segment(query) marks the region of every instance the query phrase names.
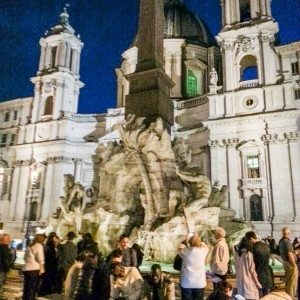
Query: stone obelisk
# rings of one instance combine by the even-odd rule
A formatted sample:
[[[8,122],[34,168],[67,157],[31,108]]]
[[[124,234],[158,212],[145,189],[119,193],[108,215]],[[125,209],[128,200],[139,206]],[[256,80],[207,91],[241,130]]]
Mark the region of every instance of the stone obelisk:
[[[126,97],[125,115],[133,114],[139,117],[146,117],[146,124],[155,121],[158,117],[162,118],[165,125],[169,130],[173,123],[173,105],[170,99],[170,90],[174,85],[170,78],[166,75],[163,69],[163,46],[164,34],[163,30],[164,22],[164,0],[140,0],[139,26],[136,45],[138,49],[138,61],[135,73],[125,76],[129,82],[129,93]]]

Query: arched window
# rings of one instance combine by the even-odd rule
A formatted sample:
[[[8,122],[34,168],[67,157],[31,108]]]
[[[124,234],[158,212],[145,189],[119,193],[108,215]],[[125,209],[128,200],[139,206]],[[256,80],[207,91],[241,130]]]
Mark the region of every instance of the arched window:
[[[198,91],[197,78],[197,77],[194,71],[190,70],[188,70],[187,90],[188,96],[191,97],[196,96]]]
[[[52,48],[51,51],[51,57],[52,55],[51,60],[51,68],[55,68],[56,66],[56,58],[57,50],[57,46],[56,46]]]
[[[260,196],[256,194],[255,194],[250,197],[250,220],[253,221],[263,221],[263,215],[262,204],[262,200]]]
[[[245,81],[249,80],[258,79],[257,61],[255,56],[251,55],[245,55],[247,56],[243,57],[240,63],[240,81]]]
[[[251,17],[250,0],[241,0],[240,3],[240,22],[245,22],[250,20],[251,18]]]
[[[44,116],[45,115],[52,115],[53,109],[53,98],[54,97],[50,96],[46,99],[45,104]]]

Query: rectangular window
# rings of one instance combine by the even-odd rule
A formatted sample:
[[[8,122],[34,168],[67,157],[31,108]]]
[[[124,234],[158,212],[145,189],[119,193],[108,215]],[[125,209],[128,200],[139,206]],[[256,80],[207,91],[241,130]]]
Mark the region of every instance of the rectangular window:
[[[13,146],[15,144],[16,134],[13,134],[11,135],[10,146]]]
[[[14,112],[14,120],[17,120],[18,116],[18,111],[16,109]]]
[[[248,155],[247,160],[248,178],[260,178],[259,161],[259,157],[257,156],[249,156]]]
[[[295,89],[295,100],[300,99],[300,89]]]
[[[188,96],[191,97],[196,96],[197,94],[197,77],[194,73],[193,71],[189,70],[188,73]]]
[[[2,148],[6,146],[7,138],[7,134],[2,134],[1,139],[0,147],[2,147]]]
[[[6,112],[4,117],[4,121],[7,122],[10,120],[10,112]]]
[[[299,66],[298,62],[293,62],[292,64],[291,62],[292,74],[293,75],[298,75],[299,73]]]

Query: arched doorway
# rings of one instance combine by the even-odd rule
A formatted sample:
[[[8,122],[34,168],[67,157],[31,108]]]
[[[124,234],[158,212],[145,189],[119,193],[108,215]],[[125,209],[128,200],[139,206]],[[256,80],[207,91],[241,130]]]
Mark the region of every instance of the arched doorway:
[[[250,220],[253,221],[263,221],[263,214],[262,203],[262,199],[259,195],[255,194],[250,197]]]

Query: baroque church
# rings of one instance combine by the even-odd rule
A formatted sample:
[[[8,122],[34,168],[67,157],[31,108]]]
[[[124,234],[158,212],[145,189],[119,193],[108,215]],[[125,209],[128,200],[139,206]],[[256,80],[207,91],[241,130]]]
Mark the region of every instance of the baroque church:
[[[214,185],[227,186],[229,190],[229,207],[236,212],[236,218],[250,221],[262,236],[273,234],[278,237],[283,226],[288,226],[299,235],[300,221],[300,148],[299,144],[300,72],[300,42],[278,46],[275,42],[279,27],[271,14],[271,0],[222,0],[222,28],[215,38],[211,36],[201,20],[180,0],[164,0],[164,55],[163,68],[169,79],[170,95],[173,109],[165,118],[170,124],[172,137],[182,138],[191,153],[191,166],[200,167],[203,173],[209,177]],[[59,205],[59,197],[63,194],[64,174],[70,174],[87,189],[93,189],[96,199],[99,188],[99,170],[97,147],[120,139],[115,125],[124,120],[127,109],[131,108],[130,82],[136,79],[134,74],[139,67],[138,56],[143,50],[143,45],[138,44],[140,30],[129,49],[122,54],[123,62],[116,71],[117,83],[117,108],[108,109],[107,113],[83,115],[77,113],[80,90],[85,85],[80,80],[80,59],[83,43],[70,24],[68,12],[64,11],[60,16],[59,22],[40,39],[40,57],[39,68],[35,77],[31,78],[34,88],[33,97],[10,100],[0,104],[0,227],[16,235],[27,230],[29,223],[33,226],[45,226],[48,218]]]

